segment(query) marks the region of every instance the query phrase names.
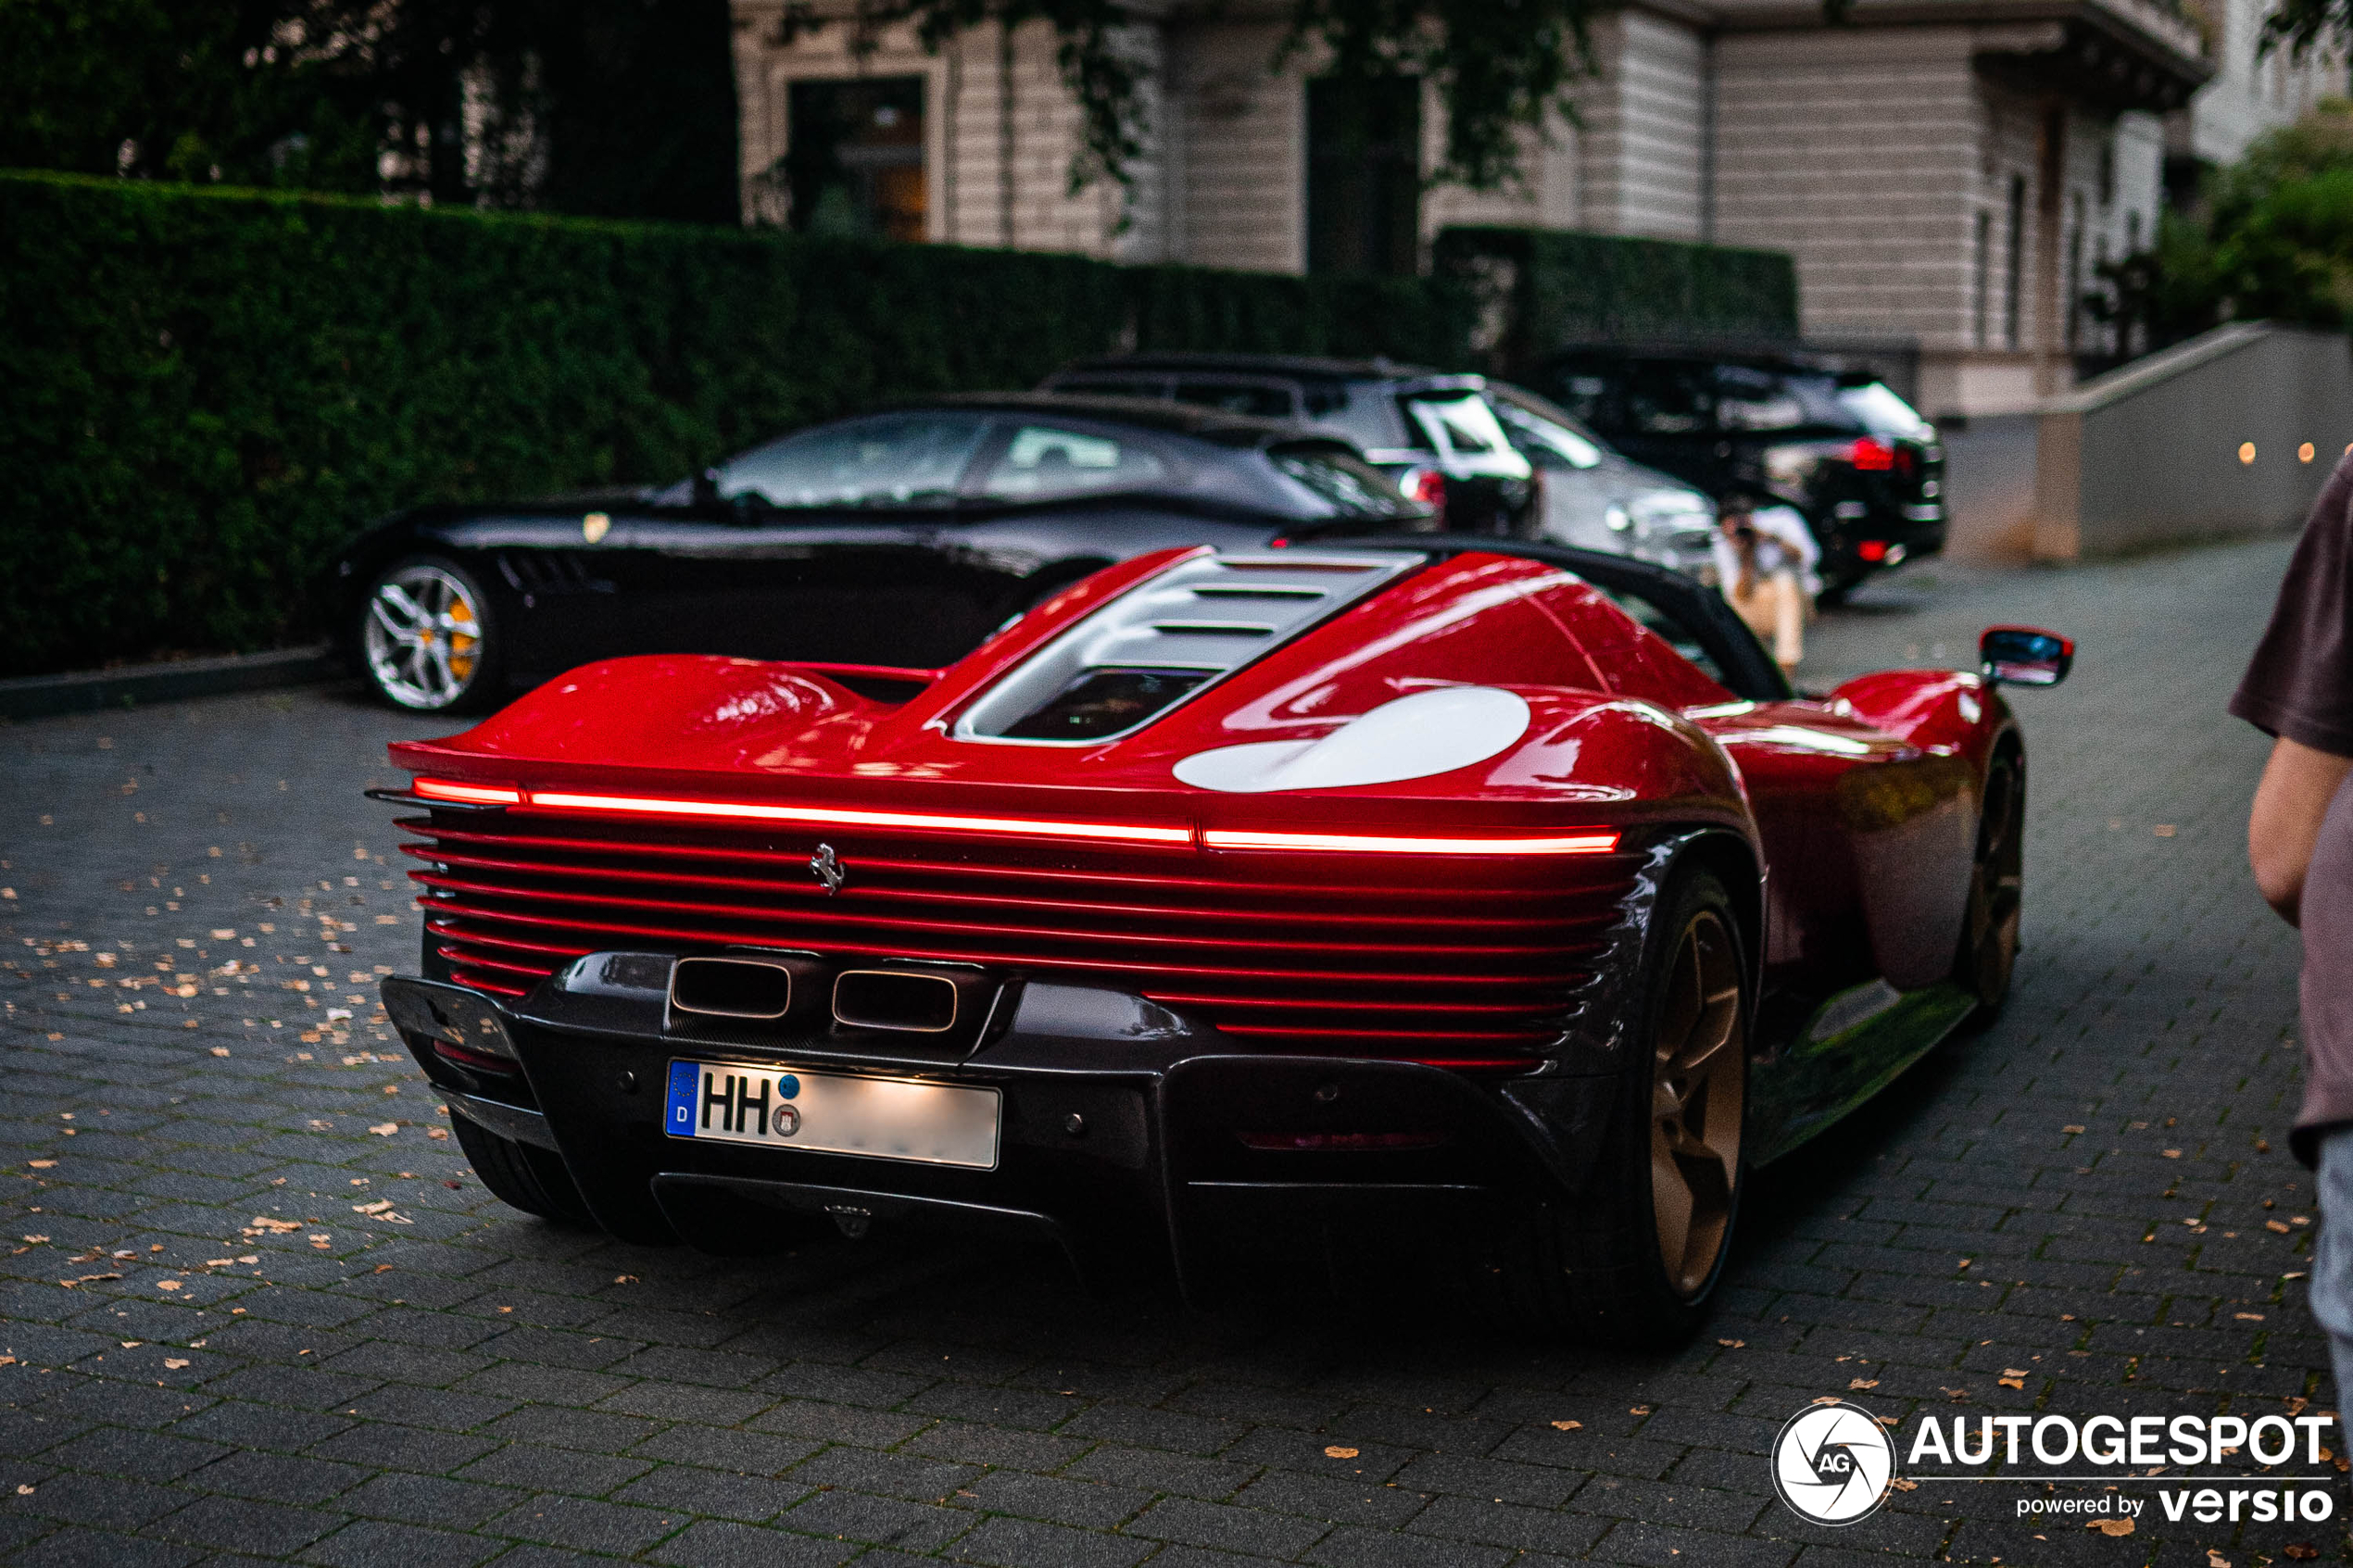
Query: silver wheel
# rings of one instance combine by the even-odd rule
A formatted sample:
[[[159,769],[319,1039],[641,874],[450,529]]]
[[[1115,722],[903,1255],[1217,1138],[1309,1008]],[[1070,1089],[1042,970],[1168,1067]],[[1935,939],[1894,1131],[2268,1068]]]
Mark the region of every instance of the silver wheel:
[[[1679,1297],[1692,1299],[1708,1284],[1730,1231],[1741,1160],[1745,1042],[1738,956],[1730,933],[1714,911],[1703,909],[1684,927],[1667,976],[1666,999],[1654,1052],[1651,1153],[1653,1210],[1658,1248],[1668,1283]]]
[[[450,571],[428,563],[412,563],[396,569],[381,579],[369,598],[363,623],[363,645],[369,670],[377,687],[392,701],[410,709],[437,710],[453,707],[469,692],[484,667],[485,619],[474,587]]]

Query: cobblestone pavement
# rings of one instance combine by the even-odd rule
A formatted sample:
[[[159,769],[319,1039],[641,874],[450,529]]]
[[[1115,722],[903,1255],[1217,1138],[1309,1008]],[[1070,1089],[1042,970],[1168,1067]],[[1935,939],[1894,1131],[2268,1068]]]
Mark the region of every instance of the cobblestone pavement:
[[[21,1562],[541,1563],[610,1553],[667,1563],[888,1564],[931,1556],[1022,1568],[1480,1565],[1582,1559],[1641,1564],[2263,1562],[2305,1539],[2339,1557],[2343,1525],[2170,1524],[2153,1506],[2125,1539],[2014,1517],[2022,1485],[1926,1482],[1847,1530],[1808,1527],[1773,1499],[1763,1453],[1782,1421],[1819,1395],[1847,1392],[1884,1417],[1931,1410],[2245,1413],[2334,1403],[2301,1297],[2310,1185],[2284,1149],[2295,1097],[2294,938],[2259,906],[2242,867],[2242,821],[2263,745],[2221,712],[2286,557],[2269,542],[2058,573],[1913,572],[1817,627],[1819,669],[1966,659],[1985,620],[2042,621],[2084,640],[2072,684],[2019,697],[2033,754],[2027,951],[2011,1009],[1993,1030],[1946,1047],[1856,1119],[1759,1179],[1718,1322],[1683,1352],[1646,1359],[1481,1336],[1445,1308],[1326,1303],[1199,1316],[1164,1300],[1091,1301],[1042,1256],[884,1236],[755,1262],[625,1248],[507,1212],[472,1178],[418,1074],[371,1019],[373,976],[412,964],[417,936],[385,809],[360,799],[390,738],[441,729],[327,691],[202,702],[1,728],[0,1060],[0,1551]]]

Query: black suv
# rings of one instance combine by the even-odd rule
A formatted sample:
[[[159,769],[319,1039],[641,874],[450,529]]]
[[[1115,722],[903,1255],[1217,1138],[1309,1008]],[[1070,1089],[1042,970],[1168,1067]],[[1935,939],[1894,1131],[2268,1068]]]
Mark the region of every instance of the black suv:
[[[1301,422],[1348,438],[1407,495],[1431,508],[1447,530],[1517,536],[1528,531],[1535,492],[1532,468],[1498,420],[1482,376],[1443,373],[1380,359],[1354,360],[1239,354],[1162,353],[1096,358],[1073,362],[1046,378],[1039,390],[1178,401],[1236,414]]]
[[[1842,595],[1874,571],[1942,551],[1946,526],[1943,492],[1944,453],[1935,429],[1872,372],[1803,355],[1706,354],[1599,346],[1570,349],[1554,359],[1535,383],[1629,458],[1668,471],[1718,497],[1737,490],[1776,496],[1800,508],[1817,533],[1826,597]]]

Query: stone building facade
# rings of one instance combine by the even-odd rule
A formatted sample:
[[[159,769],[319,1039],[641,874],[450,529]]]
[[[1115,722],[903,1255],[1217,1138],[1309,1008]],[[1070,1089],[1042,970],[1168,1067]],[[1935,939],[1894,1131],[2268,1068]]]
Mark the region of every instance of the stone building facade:
[[[1440,228],[1464,221],[1520,224],[1770,247],[1795,257],[1806,335],[1828,340],[1907,340],[1919,345],[1921,401],[1933,412],[1999,412],[2066,386],[2091,326],[2073,307],[2103,262],[2140,248],[2153,233],[2170,158],[2222,162],[2345,82],[2341,57],[2257,57],[2263,0],[1858,0],[1847,26],[1826,26],[1818,0],[1637,0],[1598,20],[1576,117],[1528,140],[1521,183],[1496,193],[1423,184],[1443,146],[1436,94],[1416,87],[1353,128],[1349,158],[1334,157],[1331,110],[1309,57],[1275,69],[1285,11],[1263,0],[1142,8],[1129,42],[1150,69],[1147,147],[1126,183],[1071,184],[1083,129],[1044,25],[971,31],[927,54],[902,30],[859,52],[841,20],[784,35],[782,0],[733,0],[746,211],[753,220],[867,229],[915,239],[1288,272],[1331,265],[1412,268]]]

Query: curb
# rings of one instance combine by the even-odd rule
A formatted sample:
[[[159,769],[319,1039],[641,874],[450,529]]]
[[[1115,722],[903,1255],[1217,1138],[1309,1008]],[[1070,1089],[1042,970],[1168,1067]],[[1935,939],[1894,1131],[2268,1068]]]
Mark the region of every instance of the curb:
[[[348,671],[326,644],[255,654],[175,660],[111,670],[0,680],[0,720],[14,721],[121,708],[139,704],[327,682],[344,677]]]

